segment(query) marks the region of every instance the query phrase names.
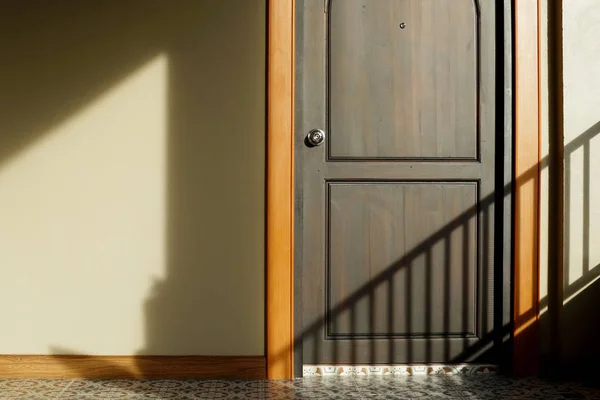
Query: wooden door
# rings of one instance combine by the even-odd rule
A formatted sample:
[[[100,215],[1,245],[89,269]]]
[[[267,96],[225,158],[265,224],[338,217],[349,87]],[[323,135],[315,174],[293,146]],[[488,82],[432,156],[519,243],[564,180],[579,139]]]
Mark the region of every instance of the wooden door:
[[[495,2],[491,0],[298,0],[296,12],[296,120],[295,143],[296,165],[296,266],[300,282],[298,300],[301,304],[302,363],[378,363],[444,362],[472,360],[491,346],[489,339],[494,319],[494,205],[496,89]],[[311,145],[306,136],[312,129],[321,129],[326,135],[321,145]]]

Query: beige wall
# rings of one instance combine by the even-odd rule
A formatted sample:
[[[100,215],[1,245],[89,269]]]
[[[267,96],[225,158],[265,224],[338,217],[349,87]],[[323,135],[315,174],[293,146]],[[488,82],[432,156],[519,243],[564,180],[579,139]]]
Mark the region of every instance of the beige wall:
[[[0,354],[65,354],[259,355],[264,353],[264,199],[266,0],[188,0],[40,1],[23,0],[0,2],[0,254],[0,314],[3,322],[0,334]]]
[[[570,363],[589,361],[600,356],[600,343],[597,338],[595,325],[600,318],[598,299],[600,295],[600,240],[600,168],[600,55],[600,3],[596,0],[564,0],[563,5],[563,60],[565,183],[564,191],[565,195],[565,249],[563,309],[561,313],[561,350],[563,361]],[[542,233],[541,284],[541,298],[547,295],[548,260],[546,256],[548,249],[547,239],[548,227],[548,175],[545,167],[542,177],[542,200],[541,229]],[[543,156],[547,157],[549,140],[548,97],[548,87],[543,85]],[[546,42],[542,40],[542,82],[547,82],[548,72],[548,55]],[[547,339],[551,334],[549,325],[543,325],[543,352],[549,351]],[[548,25],[543,17],[543,38],[548,29]],[[542,1],[545,16],[547,3]]]
[[[563,352],[567,360],[600,354],[600,344],[592,326],[600,319],[599,303],[600,293],[600,282],[595,281],[600,274],[600,163],[600,5],[597,0],[564,1],[564,53],[564,132],[565,154],[565,236],[565,283],[563,333]]]

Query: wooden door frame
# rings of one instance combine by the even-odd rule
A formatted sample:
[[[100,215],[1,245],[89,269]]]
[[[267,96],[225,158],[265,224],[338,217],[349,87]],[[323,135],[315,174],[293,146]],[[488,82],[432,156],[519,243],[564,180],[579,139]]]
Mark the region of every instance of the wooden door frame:
[[[513,342],[513,372],[519,375],[536,375],[539,369],[539,319],[540,315],[539,298],[540,275],[539,270],[540,248],[540,217],[541,145],[542,135],[541,128],[540,39],[540,0],[514,0],[514,143],[514,187],[513,242],[514,250],[513,273],[513,326],[512,330]]]
[[[294,110],[294,72],[295,0],[268,0],[267,152],[266,297],[266,346],[267,378],[272,379],[291,379],[301,371],[294,371],[295,330],[294,319],[294,150],[293,144]],[[514,157],[514,168],[508,180],[512,182],[513,208],[512,218],[513,262],[513,323],[510,327],[513,339],[513,364],[517,373],[524,374],[537,373],[539,306],[539,219],[540,145],[541,133],[540,129],[539,16],[539,0],[512,0],[508,8],[512,5],[513,40],[513,98],[514,113],[510,117],[514,131],[512,138],[512,153]],[[523,321],[521,312],[524,306],[530,307],[527,319]],[[533,178],[526,184],[519,184],[526,174]]]

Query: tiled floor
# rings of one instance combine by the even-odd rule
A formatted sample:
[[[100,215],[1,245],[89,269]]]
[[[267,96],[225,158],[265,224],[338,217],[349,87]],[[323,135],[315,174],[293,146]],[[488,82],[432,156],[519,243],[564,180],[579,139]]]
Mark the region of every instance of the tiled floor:
[[[517,379],[494,375],[446,375],[442,376],[374,376],[314,377],[288,381],[208,381],[140,380],[0,380],[0,399],[198,399],[402,399],[541,399],[548,400],[571,399],[600,399],[600,389],[572,383],[551,383],[536,379]]]

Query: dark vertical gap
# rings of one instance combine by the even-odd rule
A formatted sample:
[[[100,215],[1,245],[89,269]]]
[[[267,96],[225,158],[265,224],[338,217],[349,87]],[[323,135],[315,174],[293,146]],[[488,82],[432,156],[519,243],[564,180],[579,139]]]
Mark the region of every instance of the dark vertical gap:
[[[446,333],[450,332],[451,302],[450,290],[451,282],[451,233],[450,231],[444,239],[444,291],[443,295],[444,301],[444,313],[443,317],[444,331]],[[444,344],[444,360],[450,360],[450,337],[446,337]]]
[[[265,262],[268,258],[268,228],[268,202],[265,200],[268,199],[268,186],[265,184],[263,192],[264,200],[263,210],[265,217],[263,220],[263,238],[264,242],[263,255]],[[266,284],[268,281],[268,272],[265,266],[263,277],[265,283],[264,287],[263,294],[265,300],[263,308],[263,328],[265,333],[263,340],[264,349],[268,349],[268,337],[266,333],[268,332],[268,299],[267,294],[268,288]],[[298,316],[297,307],[299,302],[298,291],[299,282],[294,275],[294,314]],[[265,100],[264,105],[265,109],[264,120],[264,126],[268,127],[268,114],[266,110],[268,110],[269,90],[265,84]],[[264,58],[265,66],[264,76],[265,82],[269,82],[269,75],[270,67],[268,51],[265,52]],[[264,182],[268,182],[268,177],[269,165],[268,161],[269,157],[265,156],[265,167],[263,175]],[[269,36],[268,27],[266,27],[264,46],[265,44],[265,49],[269,49]],[[265,21],[269,21],[270,8],[267,1],[265,5]],[[266,156],[268,153],[268,136],[265,131],[264,142],[264,150]],[[298,335],[298,322],[295,318],[294,322],[296,327],[294,330],[294,343]],[[294,360],[296,361],[298,358],[297,350],[299,346],[294,346]],[[294,181],[294,195],[298,192]],[[297,371],[297,364],[295,361],[294,366],[295,373]]]
[[[591,163],[590,154],[590,142],[586,141],[583,147],[584,154],[583,161],[583,223],[582,248],[583,246],[582,257],[582,277],[588,273],[590,268],[589,261],[589,253],[590,219],[590,161]]]
[[[432,273],[432,251],[431,247],[428,247],[425,255],[425,295],[425,325],[426,347],[426,357],[425,359],[428,364],[432,359],[432,352],[431,333],[432,325],[431,321],[432,317],[432,298],[433,294],[431,277]]]
[[[406,345],[407,362],[410,364],[413,360],[412,337],[412,306],[411,301],[412,295],[412,283],[411,285],[412,269],[413,264],[410,260],[406,266],[405,289],[405,319],[407,336]]]
[[[462,304],[462,331],[465,335],[463,339],[463,346],[462,350],[464,353],[468,346],[468,338],[465,334],[468,332],[469,318],[469,311],[468,296],[466,292],[469,285],[469,267],[468,262],[470,253],[469,250],[469,221],[467,218],[463,224],[462,263]]]
[[[493,362],[498,364],[502,367],[503,361],[501,357],[503,314],[504,291],[503,268],[504,237],[503,224],[503,200],[504,174],[506,173],[505,158],[506,107],[506,90],[505,57],[507,36],[506,32],[507,28],[505,18],[505,2],[498,2],[496,9],[496,47],[500,50],[496,52],[496,61],[495,65],[497,73],[495,98],[497,114],[496,122],[495,151],[494,193],[489,204],[483,204],[483,207],[494,207],[491,222],[493,226],[492,238],[495,248],[490,256],[491,262],[491,274],[493,289],[492,308],[492,336],[491,341],[493,342],[492,355]]]
[[[555,0],[548,3],[548,104],[549,126],[548,183],[549,204],[548,227],[548,311],[551,336],[550,341],[551,356],[550,364],[558,371],[562,356],[560,331],[564,285],[568,282],[569,248],[569,222],[570,201],[569,197],[570,181],[569,173],[570,165],[563,164],[563,160],[567,163],[564,152],[563,107],[563,0]]]

